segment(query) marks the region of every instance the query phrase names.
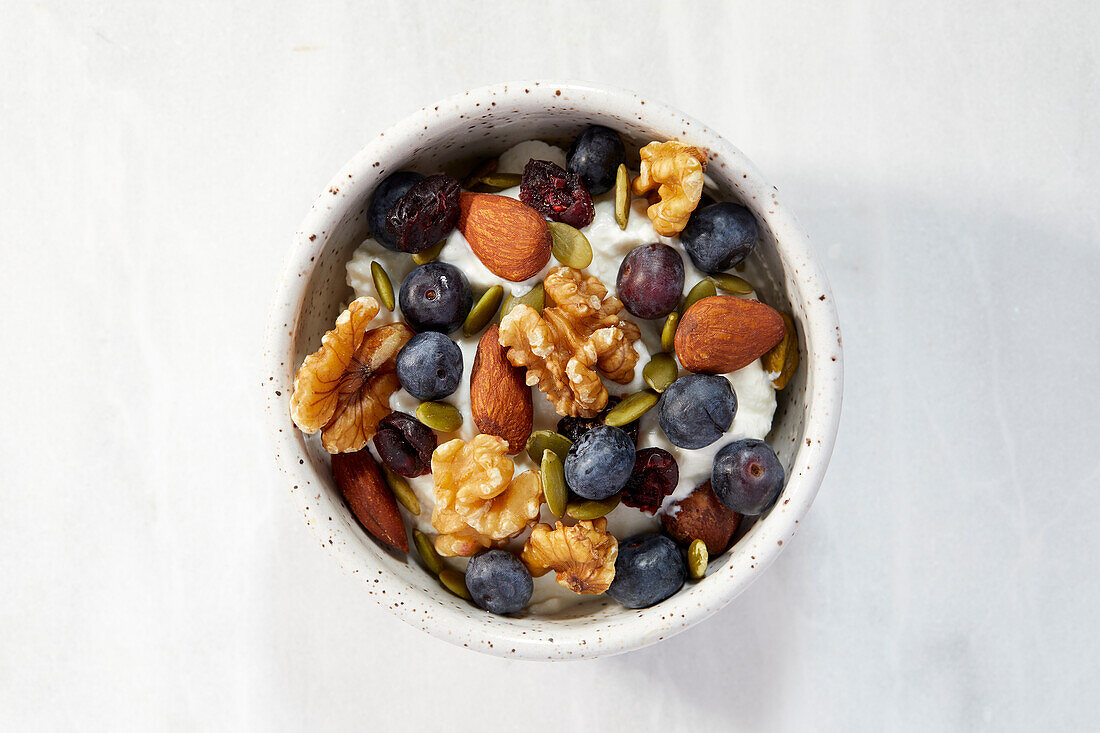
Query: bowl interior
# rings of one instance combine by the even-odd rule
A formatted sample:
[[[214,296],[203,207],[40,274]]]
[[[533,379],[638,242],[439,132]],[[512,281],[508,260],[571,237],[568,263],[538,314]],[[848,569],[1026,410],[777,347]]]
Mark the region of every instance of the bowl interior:
[[[269,407],[279,443],[279,463],[291,477],[306,520],[345,567],[364,578],[371,593],[411,623],[458,643],[498,654],[546,658],[590,656],[637,647],[663,639],[723,606],[776,556],[792,525],[811,502],[825,466],[815,468],[806,432],[814,387],[815,367],[831,357],[839,370],[839,348],[821,349],[806,340],[814,337],[815,298],[829,291],[807,254],[803,235],[746,158],[700,124],[664,106],[629,94],[573,87],[519,84],[472,92],[424,110],[385,132],[352,160],[318,199],[298,236],[272,320],[273,381],[284,389]],[[317,440],[302,435],[289,420],[287,404],[295,368],[317,345],[351,296],[343,266],[367,235],[366,204],[375,185],[391,172],[408,168],[426,174],[443,171],[462,176],[476,159],[499,154],[519,141],[539,139],[564,145],[589,124],[604,124],[620,132],[637,162],[637,148],[652,140],[677,139],[709,149],[708,185],[720,200],[734,200],[752,209],[760,225],[761,241],[751,259],[752,279],[762,300],[779,309],[791,311],[798,325],[802,367],[785,390],[777,394],[778,404],[769,441],[787,468],[788,485],[780,504],[757,522],[743,526],[740,541],[720,558],[713,559],[708,577],[652,609],[626,610],[602,596],[554,615],[492,616],[447,593],[414,559],[387,550],[367,534],[347,508],[331,478],[329,459]],[[815,435],[827,463],[832,433]],[[785,521],[772,521],[776,515],[790,514]],[[816,274],[808,281],[802,269]]]

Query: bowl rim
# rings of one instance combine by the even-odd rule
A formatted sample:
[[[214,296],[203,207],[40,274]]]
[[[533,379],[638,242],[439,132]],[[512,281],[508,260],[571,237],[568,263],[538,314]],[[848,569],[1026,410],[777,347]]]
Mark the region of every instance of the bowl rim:
[[[450,643],[503,657],[537,659],[578,659],[622,653],[664,640],[717,612],[752,583],[778,556],[814,500],[829,463],[838,428],[843,391],[843,358],[838,318],[829,283],[809,241],[792,213],[776,200],[776,191],[741,151],[700,122],[670,106],[627,90],[581,82],[519,81],[491,85],[462,92],[417,110],[374,137],[336,173],[314,202],[295,235],[269,312],[263,358],[263,386],[265,411],[275,451],[276,467],[284,474],[301,513],[319,541],[344,569],[371,580],[371,596],[404,621]],[[803,435],[794,455],[782,500],[730,550],[730,559],[689,593],[683,591],[652,608],[627,611],[606,624],[579,617],[538,629],[525,629],[522,620],[484,614],[475,621],[462,606],[435,601],[430,613],[416,603],[395,603],[394,597],[414,591],[406,582],[369,563],[371,555],[356,550],[365,540],[360,529],[321,523],[317,503],[328,499],[322,490],[318,496],[311,484],[321,481],[289,416],[289,398],[293,388],[295,331],[316,261],[343,210],[329,194],[334,186],[345,189],[347,200],[386,153],[386,146],[439,124],[441,119],[491,112],[489,102],[503,99],[536,106],[570,101],[598,113],[612,112],[642,121],[659,118],[673,119],[691,141],[708,148],[713,160],[742,173],[740,192],[769,199],[767,212],[756,212],[771,230],[779,246],[777,253],[795,289],[788,291],[793,307],[796,295],[804,310],[800,323],[806,344],[806,394]]]

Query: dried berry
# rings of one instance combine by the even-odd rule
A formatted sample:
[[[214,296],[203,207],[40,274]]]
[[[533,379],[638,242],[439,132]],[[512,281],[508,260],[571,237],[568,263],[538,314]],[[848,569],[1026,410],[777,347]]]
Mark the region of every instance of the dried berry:
[[[435,245],[455,228],[460,213],[459,202],[461,184],[457,179],[444,175],[433,175],[417,183],[402,196],[390,211],[386,220],[387,233],[394,239],[398,252],[418,253]]]
[[[374,439],[374,445],[382,461],[395,472],[406,477],[416,477],[429,472],[432,454],[436,447],[437,441],[434,432],[408,414],[395,411],[388,415],[379,422]]]
[[[552,220],[562,222],[578,229],[585,227],[592,222],[594,215],[594,208],[590,194],[577,174],[569,173],[551,161],[530,160],[525,167],[521,183],[520,200]]]
[[[622,503],[627,506],[637,508],[649,514],[655,514],[660,507],[664,498],[672,493],[678,484],[679,476],[678,466],[675,459],[668,451],[658,448],[646,448],[637,452],[633,471],[621,493]]]
[[[557,423],[557,432],[567,438],[574,443],[578,441],[580,437],[596,426],[604,423],[604,418],[613,408],[621,402],[622,397],[609,396],[606,406],[595,418],[571,417],[564,417]],[[639,434],[639,422],[635,421],[619,427],[628,434],[636,446]]]

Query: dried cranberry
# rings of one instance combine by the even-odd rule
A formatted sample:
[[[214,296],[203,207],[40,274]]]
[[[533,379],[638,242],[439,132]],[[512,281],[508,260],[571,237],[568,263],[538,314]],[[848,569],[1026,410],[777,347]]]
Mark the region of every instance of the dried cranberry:
[[[521,181],[520,200],[552,220],[562,222],[579,229],[591,223],[594,216],[594,208],[590,194],[577,174],[570,173],[550,161],[530,160],[525,167]]]
[[[394,411],[380,421],[374,439],[374,445],[382,461],[395,472],[405,477],[416,477],[429,472],[432,454],[437,444],[435,433],[412,416],[402,412]]]
[[[557,429],[558,433],[568,438],[571,442],[576,443],[584,434],[597,425],[603,424],[604,419],[609,412],[621,401],[621,397],[609,396],[606,407],[594,418],[572,417],[564,417],[558,422]],[[620,428],[628,434],[636,446],[639,434],[639,422],[636,420]]]
[[[678,466],[674,458],[668,451],[658,448],[648,448],[637,451],[633,471],[621,493],[621,501],[624,505],[636,508],[652,515],[659,509],[664,498],[673,492],[678,484],[679,476]]]
[[[456,227],[460,211],[459,205],[461,185],[457,179],[446,175],[432,175],[415,184],[400,198],[387,215],[385,227],[394,240],[398,252],[417,253],[438,243]]]

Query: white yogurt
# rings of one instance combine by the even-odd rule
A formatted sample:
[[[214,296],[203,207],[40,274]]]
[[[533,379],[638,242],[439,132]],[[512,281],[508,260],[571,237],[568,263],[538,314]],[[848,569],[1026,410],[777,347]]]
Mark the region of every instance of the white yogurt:
[[[737,409],[732,427],[723,438],[704,448],[689,450],[672,445],[659,428],[655,408],[641,418],[639,448],[658,447],[669,451],[676,458],[680,478],[675,492],[666,499],[657,517],[621,505],[608,515],[609,530],[620,539],[659,528],[659,516],[709,478],[715,453],[732,440],[748,437],[763,439],[768,434],[776,407],[775,391],[759,360],[727,376],[737,397]],[[614,217],[614,191],[595,198],[595,218],[583,231],[593,247],[593,262],[586,271],[596,276],[613,294],[620,262],[634,247],[656,241],[672,245],[682,252],[677,239],[657,235],[646,213],[646,200],[635,197],[627,228],[621,231]],[[347,282],[357,297],[378,297],[370,271],[371,261],[377,261],[386,269],[396,290],[415,265],[407,254],[388,251],[372,239],[365,240],[355,252],[347,265]],[[457,229],[450,235],[437,260],[454,265],[468,277],[476,298],[493,285],[502,284],[515,296],[524,293],[545,277],[546,272],[558,264],[553,258],[541,272],[523,283],[504,283],[481,263]],[[462,351],[464,373],[458,389],[446,400],[459,407],[465,417],[462,427],[452,434],[438,436],[441,443],[453,438],[472,439],[477,432],[469,411],[469,376],[479,335],[466,338],[459,332],[451,335]],[[640,354],[634,380],[627,386],[604,380],[611,395],[625,395],[645,388],[641,372],[651,355],[660,351],[660,331],[664,320],[646,321],[632,318],[624,309],[622,316],[638,323],[643,337],[634,345]],[[501,156],[498,171],[520,174],[528,159],[551,160],[564,168],[565,152],[538,140],[517,145]],[[578,596],[556,583],[551,573],[535,581],[535,593],[528,608],[533,612],[552,613],[592,597]],[[434,500],[432,475],[408,479],[422,506],[419,517],[406,516],[422,533],[436,534],[430,522]],[[560,416],[538,388],[534,389],[534,430],[555,429]],[[391,398],[390,407],[413,415],[420,401],[400,388]],[[705,277],[684,254],[685,292]],[[539,467],[523,452],[514,457],[516,474]],[[379,325],[399,320],[399,307],[392,313],[382,308],[374,323]],[[553,524],[556,520],[544,506],[541,521]],[[519,187],[500,192],[518,200]],[[526,532],[513,543],[521,548]]]

